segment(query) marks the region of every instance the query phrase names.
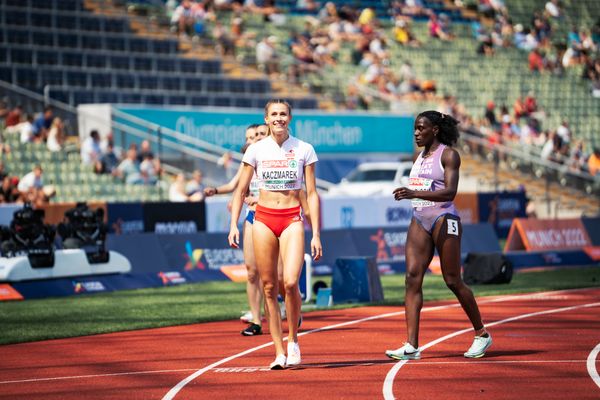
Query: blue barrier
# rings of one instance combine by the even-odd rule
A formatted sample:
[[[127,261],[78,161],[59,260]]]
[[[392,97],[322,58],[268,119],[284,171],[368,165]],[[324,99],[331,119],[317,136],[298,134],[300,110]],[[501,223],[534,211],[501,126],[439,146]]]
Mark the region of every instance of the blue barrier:
[[[382,301],[384,297],[377,265],[374,257],[344,257],[337,259],[333,270],[332,283],[332,297],[334,303],[353,302],[373,302]]]

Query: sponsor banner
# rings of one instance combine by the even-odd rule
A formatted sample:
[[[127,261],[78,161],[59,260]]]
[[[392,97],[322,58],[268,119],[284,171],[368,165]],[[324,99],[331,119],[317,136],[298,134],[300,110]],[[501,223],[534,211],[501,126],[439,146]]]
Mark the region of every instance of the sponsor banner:
[[[44,223],[49,224],[56,225],[64,221],[64,216],[66,211],[70,209],[75,208],[77,204],[76,202],[67,202],[65,203],[55,203],[45,204],[39,207],[45,211]],[[107,204],[104,202],[90,202],[86,203],[91,210],[95,210],[99,208],[102,208],[104,212],[104,222],[108,221],[107,220]]]
[[[243,264],[238,264],[236,265],[226,265],[222,266],[220,270],[233,282],[246,282],[248,277],[246,266]]]
[[[460,218],[463,225],[468,224],[474,224],[479,222],[478,193],[458,193],[454,199],[454,203],[457,210]]]
[[[153,232],[159,234],[189,234],[206,230],[205,210],[205,206],[204,202],[177,203],[169,202],[157,202],[155,203],[145,203],[142,205],[144,218],[144,228],[146,232]]]
[[[589,255],[582,250],[558,250],[554,251],[513,251],[504,253],[505,256],[512,264],[515,269],[542,267],[557,267],[572,266],[591,265],[593,262]]]
[[[187,278],[179,271],[168,271],[164,272],[159,272],[158,275],[163,285],[164,286],[168,286],[182,284],[188,282]]]
[[[513,219],[525,217],[526,197],[525,192],[503,192],[499,193],[478,193],[479,222],[486,222],[490,223],[495,227],[497,234],[500,238],[506,238],[510,230]]]
[[[133,234],[125,236],[110,234],[107,235],[106,245],[109,250],[113,250],[121,254],[128,259],[131,264],[131,274],[143,274],[150,273],[154,274],[166,270],[171,270],[176,269],[175,266],[169,265],[161,246],[157,235],[149,233],[143,233],[141,234]]]
[[[313,263],[313,274],[318,275],[330,274],[337,258],[358,256],[369,257],[375,257],[381,274],[400,272],[405,272],[405,249],[407,237],[407,227],[392,228],[387,226],[380,228],[360,228],[323,231],[321,235],[321,240],[324,250],[324,255],[323,259]],[[470,252],[499,252],[500,248],[494,228],[489,224],[464,224],[461,246],[461,253],[463,257]],[[306,240],[307,249],[310,243],[310,235],[307,233]]]
[[[587,232],[592,244],[595,246],[600,246],[600,217],[591,218],[587,217],[582,218],[582,222]]]
[[[84,281],[72,280],[73,290],[75,294],[87,293],[102,292],[108,291],[107,287],[99,280],[88,280]]]
[[[592,245],[581,219],[554,219],[548,220],[519,218],[514,220],[507,239],[505,247],[505,251],[521,250],[534,251],[553,250],[578,249]]]
[[[414,148],[412,134],[413,117],[390,114],[356,113],[325,113],[294,111],[290,127],[293,135],[313,145],[317,153],[405,153],[412,154]],[[236,111],[220,109],[185,108],[181,107],[168,108],[134,107],[117,107],[120,111],[172,130],[237,152],[244,143],[244,132],[249,123],[264,121],[264,110],[244,110]],[[128,124],[127,121],[117,118],[118,122]],[[169,138],[165,133],[163,140],[176,140]]]
[[[244,264],[243,253],[241,248],[236,249],[228,246],[227,236],[224,234],[204,234],[200,235],[177,235],[177,237],[161,236],[160,243],[167,259],[168,263],[178,269],[189,271],[195,270],[206,271],[220,271],[223,266],[230,265]]]
[[[141,203],[109,203],[107,206],[107,220],[109,231],[109,233],[113,233],[118,235],[123,234],[131,234],[144,232],[144,221],[143,208]]]
[[[367,227],[407,227],[412,217],[412,208],[409,200],[395,201],[392,196],[380,197],[358,197],[354,198],[342,197],[323,197],[321,203],[322,229],[358,228]]]
[[[0,301],[17,300],[23,300],[23,296],[9,284],[0,284]]]
[[[600,261],[600,246],[587,246],[583,248],[584,252],[593,260],[596,261]]]

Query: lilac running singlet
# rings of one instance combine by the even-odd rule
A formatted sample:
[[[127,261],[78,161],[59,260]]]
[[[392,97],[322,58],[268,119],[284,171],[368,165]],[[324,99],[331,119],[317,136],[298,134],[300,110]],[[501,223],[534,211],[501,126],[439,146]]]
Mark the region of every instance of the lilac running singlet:
[[[442,165],[441,158],[444,150],[447,146],[440,143],[437,149],[428,158],[423,158],[423,150],[418,156],[411,170],[409,181],[409,188],[418,191],[437,191],[445,188],[444,173],[444,168]],[[431,234],[433,227],[438,219],[443,216],[449,214],[459,217],[453,201],[441,202],[435,202],[416,198],[412,199],[413,215],[417,222],[421,224],[427,232]]]

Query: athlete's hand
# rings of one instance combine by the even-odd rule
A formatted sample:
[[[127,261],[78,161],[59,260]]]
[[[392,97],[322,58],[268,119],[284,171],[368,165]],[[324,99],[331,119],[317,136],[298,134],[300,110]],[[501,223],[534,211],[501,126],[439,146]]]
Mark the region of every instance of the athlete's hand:
[[[399,187],[393,191],[394,197],[395,200],[410,199],[414,198],[414,191],[405,187]]]
[[[239,231],[237,227],[231,227],[230,230],[228,237],[228,240],[230,247],[235,248],[239,248]]]
[[[311,240],[311,254],[313,258],[313,260],[317,261],[318,260],[322,257],[322,247],[321,243],[320,238],[319,236],[313,236]]]
[[[215,187],[206,187],[204,190],[204,195],[208,197],[210,197],[216,194],[216,192],[217,192]]]
[[[248,205],[249,206],[253,206],[257,204],[258,202],[258,198],[253,196],[248,196],[244,198],[244,203]]]

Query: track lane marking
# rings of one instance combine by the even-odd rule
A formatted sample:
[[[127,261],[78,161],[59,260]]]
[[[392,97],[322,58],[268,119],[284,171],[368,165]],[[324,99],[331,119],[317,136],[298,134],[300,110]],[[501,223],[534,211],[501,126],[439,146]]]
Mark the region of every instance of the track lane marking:
[[[85,375],[63,376],[58,377],[36,378],[17,380],[0,381],[0,385],[2,384],[25,383],[37,382],[50,381],[62,380],[77,379],[85,379],[103,377],[125,376],[128,375],[137,375],[159,373],[173,373],[180,372],[195,371],[195,368],[189,368],[185,369],[162,370],[144,371],[137,371],[114,373]]]
[[[211,369],[232,360],[269,346],[274,342],[269,342],[223,359],[197,371],[193,374],[184,379],[171,388],[167,394],[161,400],[170,400],[174,399],[178,392],[190,382]],[[571,289],[520,294],[501,296],[495,297],[491,299],[478,301],[478,305],[524,299],[526,300],[534,296],[536,300],[540,300],[545,296],[554,296],[560,293],[571,293],[581,291],[597,290],[599,288],[581,288],[577,289]],[[315,333],[378,319],[403,315],[405,311],[400,311],[372,316],[356,320],[348,321],[304,332],[298,334],[298,336],[303,336],[311,333]],[[457,303],[422,308],[422,312],[426,312],[459,307],[461,305]],[[470,327],[467,331],[472,330]]]
[[[595,365],[597,356],[600,351],[600,342],[590,353],[587,359],[587,369],[589,374],[596,385],[600,388],[600,375],[599,375]]]
[[[488,327],[494,326],[518,320],[536,316],[551,314],[583,308],[587,308],[600,306],[600,302],[595,303],[591,303],[575,306],[563,307],[555,309],[551,309],[537,312],[524,314],[485,324]],[[393,392],[393,382],[395,377],[398,372],[409,360],[402,360],[392,367],[386,376],[383,386],[383,396],[385,400],[391,400],[395,399]],[[472,328],[469,328],[460,330],[444,336],[432,341],[421,347],[421,351],[438,344],[444,341],[468,332],[472,332]]]

